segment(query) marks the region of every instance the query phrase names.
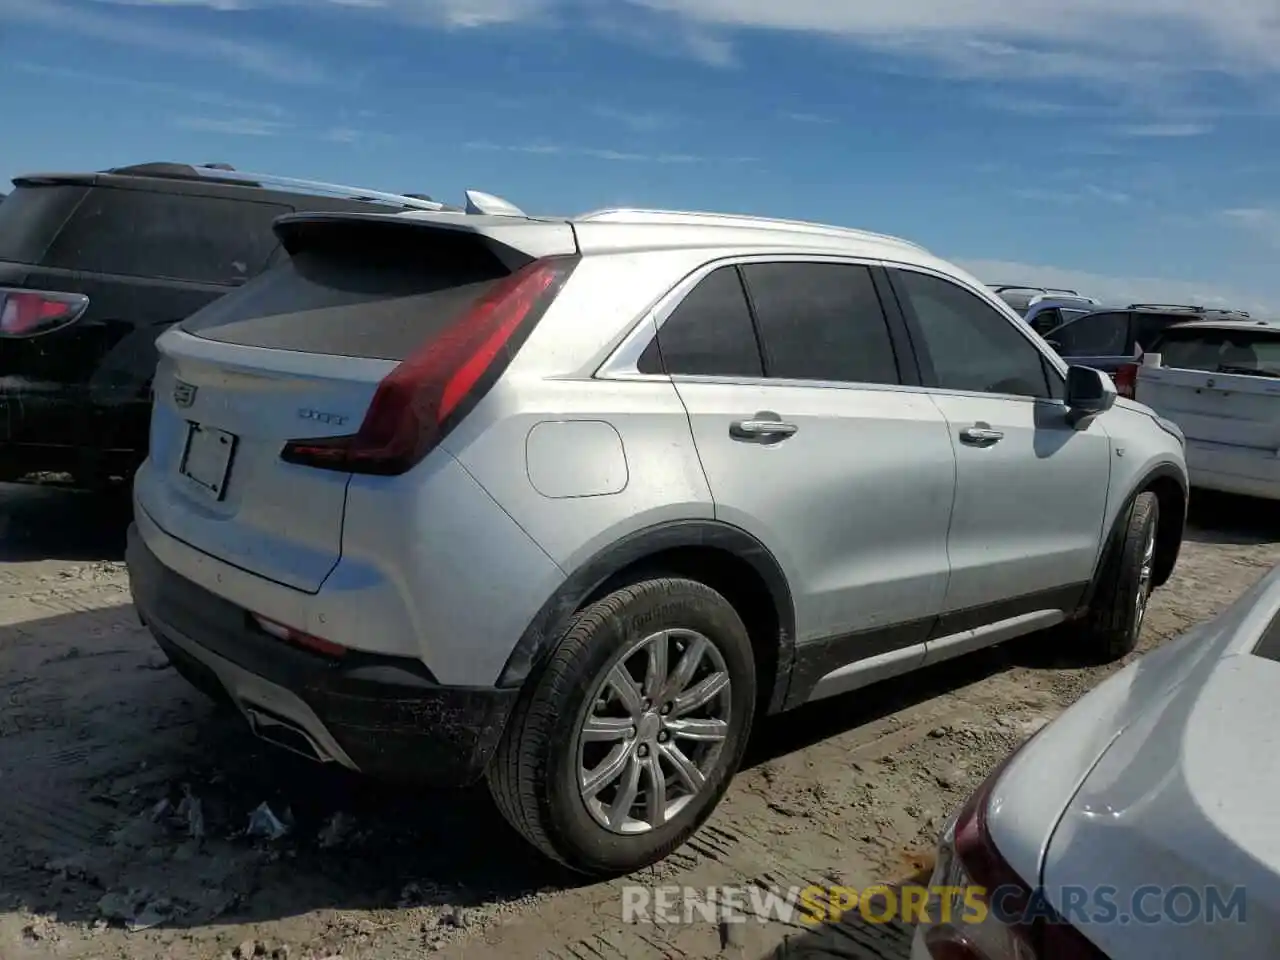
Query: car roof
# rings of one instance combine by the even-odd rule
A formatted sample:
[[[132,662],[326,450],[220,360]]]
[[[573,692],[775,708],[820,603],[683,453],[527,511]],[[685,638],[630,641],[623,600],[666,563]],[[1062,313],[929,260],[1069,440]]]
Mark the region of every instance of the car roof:
[[[1260,319],[1234,320],[1219,319],[1217,320],[1199,320],[1180,323],[1170,326],[1165,332],[1202,329],[1209,330],[1255,330],[1259,328],[1265,328],[1273,331],[1280,332],[1280,322]]]
[[[906,253],[912,257],[923,256],[932,260],[932,255],[920,244],[892,235],[824,223],[739,214],[711,212],[632,208],[613,208],[594,211],[571,218],[574,224],[611,224],[643,228],[660,228],[646,231],[656,238],[667,232],[674,238],[685,238],[694,230],[701,229],[712,233],[737,232],[744,234],[766,234],[771,241],[803,246],[842,246],[851,242],[861,245],[883,247],[899,255]]]
[[[267,192],[300,196],[334,198],[359,203],[427,211],[458,210],[418,194],[395,194],[358,187],[265,174],[240,171],[225,163],[189,164],[163,161],[128,165],[99,171],[31,173],[14,177],[12,182],[17,186],[69,184],[88,186],[136,186],[145,182],[152,189],[178,193],[194,192],[209,188],[235,193]]]

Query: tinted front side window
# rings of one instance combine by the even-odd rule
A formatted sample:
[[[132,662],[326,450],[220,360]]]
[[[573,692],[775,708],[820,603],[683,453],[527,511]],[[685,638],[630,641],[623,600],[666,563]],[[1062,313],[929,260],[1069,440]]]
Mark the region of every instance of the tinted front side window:
[[[1127,341],[1129,318],[1127,313],[1104,313],[1086,316],[1049,334],[1049,339],[1057,344],[1060,355],[1081,357],[1122,356],[1129,352]]]
[[[1038,350],[1008,319],[976,296],[953,283],[935,276],[903,270],[896,272],[897,285],[906,302],[902,306],[914,317],[923,348],[933,368],[936,385],[943,388],[1044,398],[1060,393],[1055,383],[1052,392],[1050,377],[1062,380],[1055,371],[1048,370]]]
[[[1139,346],[1144,350],[1149,349],[1151,344],[1168,328],[1176,323],[1185,322],[1187,318],[1183,316],[1175,316],[1137,313],[1135,317],[1135,328],[1134,335]]]
[[[50,249],[45,264],[88,272],[220,284],[240,284],[262,270],[277,244],[271,225],[276,217],[292,211],[281,205],[217,198],[98,187],[91,190]]]
[[[661,326],[657,337],[644,352],[638,363],[639,372],[715,376],[761,377],[764,372],[743,286],[736,267],[729,266],[717,269],[702,280],[675,309]]]
[[[828,263],[779,262],[744,265],[742,272],[756,312],[767,377],[861,383],[896,384],[900,381],[888,325],[868,267]]]

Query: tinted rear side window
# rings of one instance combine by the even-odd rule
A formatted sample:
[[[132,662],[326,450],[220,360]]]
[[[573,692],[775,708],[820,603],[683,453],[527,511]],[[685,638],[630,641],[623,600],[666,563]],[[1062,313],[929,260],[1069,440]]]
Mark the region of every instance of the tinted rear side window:
[[[739,273],[734,266],[718,268],[702,280],[684,299],[663,323],[656,338],[639,359],[639,372],[716,376],[762,377],[763,369],[749,309]]]
[[[1129,328],[1129,315],[1125,313],[1101,313],[1083,317],[1048,334],[1048,338],[1057,344],[1061,356],[1122,356],[1129,352],[1128,334]]]
[[[0,260],[38,265],[46,250],[86,192],[86,187],[68,185],[20,186],[0,204]]]
[[[1189,329],[1170,332],[1155,344],[1154,351],[1160,353],[1164,367],[1212,372],[1280,377],[1280,331],[1260,330]]]
[[[887,322],[869,268],[850,264],[782,262],[747,264],[742,271],[754,307],[764,354],[766,375],[775,378],[897,385],[900,380]]]
[[[422,230],[369,227],[339,225],[318,239],[317,246],[299,252],[239,289],[215,301],[182,322],[181,329],[208,339],[249,346],[356,357],[401,360],[453,321],[509,270],[477,239]]]
[[[271,228],[275,218],[292,211],[287,206],[242,200],[97,187],[86,197],[48,252],[45,265],[87,272],[230,285],[242,283],[262,270],[278,244]]]

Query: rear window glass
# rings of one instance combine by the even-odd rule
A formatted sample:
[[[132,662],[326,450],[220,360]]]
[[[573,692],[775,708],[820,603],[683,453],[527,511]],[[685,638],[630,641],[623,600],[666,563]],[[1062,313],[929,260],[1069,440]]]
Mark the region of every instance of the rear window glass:
[[[398,247],[352,232],[349,245],[299,253],[234,292],[211,303],[182,322],[181,328],[204,338],[250,346],[355,357],[401,360],[445,327],[509,271],[488,251],[470,242],[410,242]]]
[[[1236,373],[1280,377],[1280,331],[1204,329],[1169,332],[1153,346],[1152,351],[1161,355],[1161,364],[1167,367],[1223,373]]]
[[[264,269],[277,244],[271,225],[277,217],[293,211],[287,206],[252,201],[101,187],[94,187],[78,208],[49,250],[44,263],[48,266],[98,273],[230,285],[242,283]]]
[[[72,185],[21,186],[0,202],[0,260],[34,264],[38,264],[59,229],[86,193],[86,188]]]

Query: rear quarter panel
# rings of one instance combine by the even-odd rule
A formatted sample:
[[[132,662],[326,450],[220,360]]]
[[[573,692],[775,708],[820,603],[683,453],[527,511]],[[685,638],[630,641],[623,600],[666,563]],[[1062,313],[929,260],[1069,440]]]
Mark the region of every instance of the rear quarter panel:
[[[686,410],[668,380],[594,380],[595,371],[637,323],[651,323],[646,314],[660,296],[713,254],[700,251],[676,251],[657,254],[628,253],[586,257],[498,384],[446,440],[445,446],[491,495],[565,571],[571,573],[600,550],[628,534],[665,521],[714,517],[710,493],[694,444]],[[586,455],[595,459],[575,487],[570,468],[560,471],[554,490],[530,477],[545,476],[551,441],[570,432],[599,446]],[[585,424],[609,424],[612,432]]]

